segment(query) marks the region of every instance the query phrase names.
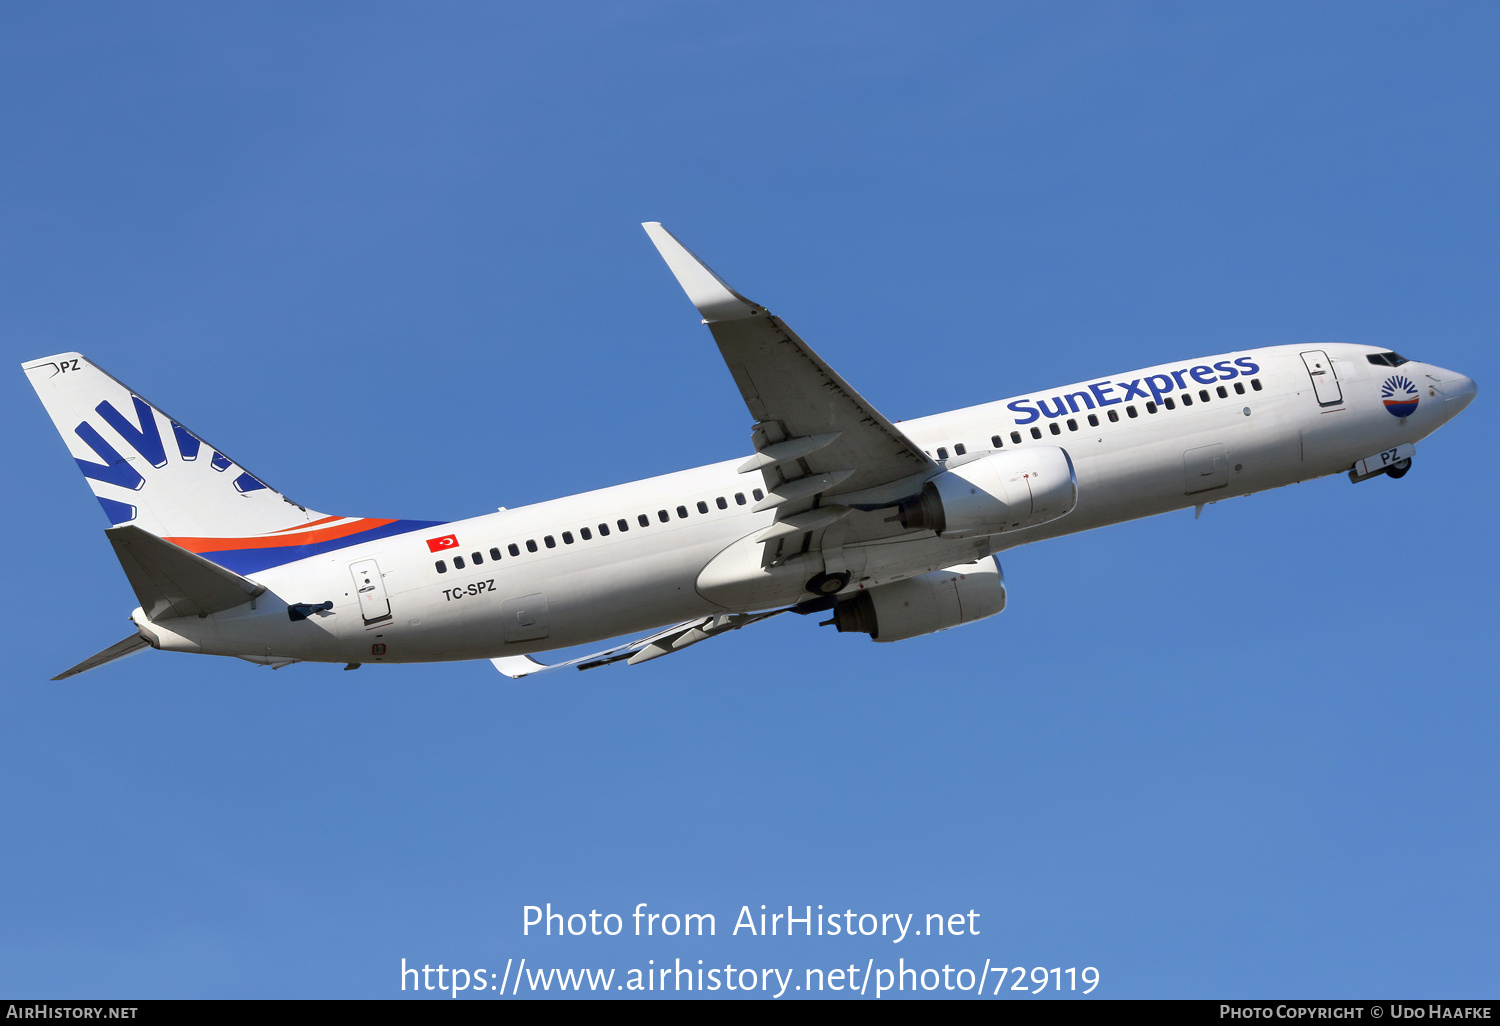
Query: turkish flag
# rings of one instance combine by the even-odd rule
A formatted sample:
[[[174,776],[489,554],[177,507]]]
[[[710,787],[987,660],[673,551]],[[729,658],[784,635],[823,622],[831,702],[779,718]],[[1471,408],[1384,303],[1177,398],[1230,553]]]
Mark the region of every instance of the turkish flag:
[[[436,552],[451,548],[458,547],[458,541],[455,535],[452,534],[438,538],[427,540],[430,552]]]

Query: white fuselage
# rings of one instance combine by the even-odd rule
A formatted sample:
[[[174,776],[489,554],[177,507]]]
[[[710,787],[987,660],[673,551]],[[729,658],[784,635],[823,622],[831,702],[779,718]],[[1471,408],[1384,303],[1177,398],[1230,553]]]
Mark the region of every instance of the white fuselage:
[[[762,475],[736,473],[742,458],[355,545],[250,575],[269,590],[252,604],[214,615],[152,623],[137,609],[134,619],[166,649],[238,656],[264,661],[403,662],[489,658],[587,644],[717,612],[787,605],[808,597],[799,584],[739,592],[705,585],[705,567],[738,567],[737,548],[773,523],[775,511],[751,512]],[[1067,450],[1076,472],[1078,505],[1062,519],[1015,533],[954,540],[890,526],[887,536],[846,546],[840,551],[855,574],[849,589],[870,588],[1035,541],[1347,471],[1356,461],[1425,438],[1464,407],[1474,390],[1464,376],[1413,360],[1396,369],[1367,362],[1375,347],[1323,344],[1274,347],[1170,364],[904,422],[898,426],[919,447],[950,467],[991,452],[1054,444]],[[1380,386],[1396,373],[1411,381],[1421,393],[1415,410],[1402,419],[1382,402]],[[1326,353],[1337,381],[1315,387],[1302,353]],[[287,605],[330,601],[333,610],[291,621]],[[456,536],[457,546],[432,553],[429,538]],[[890,510],[855,514],[883,523]],[[730,593],[751,597],[726,605]]]

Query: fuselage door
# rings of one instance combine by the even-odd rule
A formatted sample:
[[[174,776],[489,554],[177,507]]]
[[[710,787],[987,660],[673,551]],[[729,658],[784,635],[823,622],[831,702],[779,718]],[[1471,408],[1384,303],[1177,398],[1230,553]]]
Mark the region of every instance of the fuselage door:
[[[544,594],[539,593],[506,600],[501,606],[501,617],[503,638],[506,642],[511,643],[547,638],[550,632],[547,600]]]
[[[361,613],[366,625],[378,623],[391,619],[392,614],[389,600],[377,562],[372,559],[351,564],[351,572],[358,597]]]
[[[1229,482],[1229,460],[1226,448],[1222,442],[1185,451],[1184,457],[1185,485],[1186,494],[1194,494],[1227,486]]]
[[[1319,405],[1325,407],[1342,404],[1341,388],[1331,362],[1325,352],[1317,350],[1300,353],[1309,374]]]

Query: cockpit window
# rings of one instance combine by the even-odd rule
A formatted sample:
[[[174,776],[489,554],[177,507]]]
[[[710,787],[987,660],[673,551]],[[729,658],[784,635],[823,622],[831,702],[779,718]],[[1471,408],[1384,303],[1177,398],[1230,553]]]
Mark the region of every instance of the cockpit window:
[[[1377,354],[1367,354],[1367,359],[1369,363],[1382,366],[1398,367],[1410,361],[1399,354],[1391,351]]]

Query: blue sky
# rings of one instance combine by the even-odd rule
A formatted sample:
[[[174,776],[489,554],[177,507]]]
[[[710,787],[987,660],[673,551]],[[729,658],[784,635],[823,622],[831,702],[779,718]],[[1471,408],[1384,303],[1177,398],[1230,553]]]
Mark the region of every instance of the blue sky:
[[[0,993],[13,996],[399,997],[399,964],[642,967],[651,959],[805,969],[845,964],[1098,966],[1101,996],[1493,997],[1499,920],[1493,484],[1482,442],[1494,438],[1498,12],[1489,4],[150,4],[6,6],[0,13],[0,340],[12,364],[0,419],[11,445],[0,792]],[[1421,448],[1410,476],[1353,487],[1340,477],[1016,550],[1003,559],[1012,605],[998,619],[886,646],[786,618],[645,666],[508,682],[487,664],[282,670],[151,652],[58,685],[45,678],[127,634],[133,598],[103,535],[104,521],[15,363],[62,350],[81,350],[291,497],[336,514],[450,520],[743,454],[750,420],[706,333],[637,224],[661,219],[743,293],[772,307],[890,418],[912,417],[1159,362],[1259,345],[1326,339],[1378,344],[1473,375],[1480,400]],[[906,913],[980,911],[981,936],[889,941],[726,937],[742,904]],[[713,913],[721,934],[711,940],[521,937],[522,906]]]

